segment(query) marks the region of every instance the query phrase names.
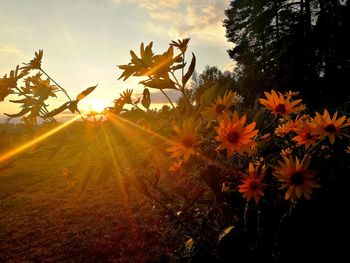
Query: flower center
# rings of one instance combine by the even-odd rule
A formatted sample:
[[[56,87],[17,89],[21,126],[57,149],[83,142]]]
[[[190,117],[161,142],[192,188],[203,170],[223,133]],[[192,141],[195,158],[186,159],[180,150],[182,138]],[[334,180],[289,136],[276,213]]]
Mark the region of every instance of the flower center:
[[[276,112],[280,114],[285,114],[286,112],[286,108],[284,104],[278,104],[275,109]]]
[[[312,140],[314,136],[312,135],[310,134],[312,133],[306,133],[305,138],[305,139],[310,140]]]
[[[303,184],[304,182],[304,176],[302,172],[294,172],[296,173],[292,174],[291,179],[292,184],[297,185],[295,186],[299,186]]]
[[[332,124],[330,124],[325,127],[325,131],[328,133],[335,133],[336,131],[336,129],[334,125]]]
[[[239,138],[239,134],[236,132],[229,132],[227,135],[227,140],[231,143],[235,143],[237,142]]]
[[[259,183],[255,181],[251,181],[253,182],[250,182],[249,187],[252,191],[253,189],[253,191],[258,189],[259,187]]]
[[[182,140],[182,144],[186,147],[189,148],[193,146],[193,140],[190,138],[184,138],[186,139]]]
[[[226,106],[222,104],[217,104],[216,107],[216,113],[221,114],[222,114],[222,113],[226,108]]]

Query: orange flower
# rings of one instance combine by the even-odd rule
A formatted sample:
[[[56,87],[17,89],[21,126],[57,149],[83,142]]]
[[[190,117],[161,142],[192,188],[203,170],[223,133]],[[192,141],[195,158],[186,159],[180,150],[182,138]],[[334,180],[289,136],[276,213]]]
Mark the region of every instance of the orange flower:
[[[295,146],[299,147],[304,145],[305,147],[305,149],[307,149],[311,146],[315,145],[319,138],[319,136],[312,133],[315,131],[315,128],[308,123],[309,122],[304,122],[295,129],[295,131],[297,134],[296,136],[291,139],[296,142],[297,142],[297,145]]]
[[[197,146],[199,142],[197,138],[197,135],[195,127],[193,125],[193,121],[191,120],[185,120],[183,123],[182,128],[175,126],[174,125],[174,129],[177,134],[177,136],[173,139],[172,146],[166,149],[167,151],[172,153],[171,156],[173,158],[182,158],[182,156],[185,163],[188,160],[190,156],[196,153],[196,146]]]
[[[299,116],[294,120],[290,120],[285,123],[282,124],[278,126],[275,130],[276,135],[280,137],[281,137],[284,135],[296,130],[296,128],[300,125],[303,120],[307,118],[307,115],[301,115],[303,116]]]
[[[168,170],[171,171],[175,173],[179,173],[181,171],[183,163],[183,160],[181,159],[177,159],[179,160],[175,160],[171,165]]]
[[[245,175],[242,181],[242,184],[238,185],[239,191],[245,199],[249,202],[252,197],[253,197],[256,203],[258,203],[260,199],[264,194],[263,190],[265,186],[261,181],[262,181],[266,173],[266,167],[264,164],[261,168],[259,165],[255,166],[251,163],[250,162],[248,171],[248,175]]]
[[[287,157],[288,158],[292,153],[293,152],[291,148],[285,148],[287,149],[282,149],[280,155],[283,157]]]
[[[229,112],[229,107],[233,104],[235,103],[235,98],[237,95],[237,93],[232,91],[227,91],[222,98],[219,95],[218,97],[214,103],[213,102],[211,106],[205,108],[202,113],[202,116],[209,121],[208,125],[210,125],[210,121],[214,120],[216,119],[221,120],[223,115],[224,114]]]
[[[350,154],[350,146],[347,146],[347,148],[345,150],[346,153]]]
[[[300,161],[297,157],[293,158],[293,155],[288,158],[284,157],[283,161],[279,161],[279,166],[275,168],[273,175],[282,183],[282,189],[288,188],[285,194],[285,200],[291,200],[293,204],[297,199],[301,198],[302,194],[304,195],[307,200],[311,198],[312,189],[315,188],[320,187],[314,180],[315,172],[307,170],[311,160],[311,158],[306,156]]]
[[[258,134],[258,130],[254,130],[256,123],[254,122],[246,126],[245,127],[246,117],[239,118],[238,113],[235,111],[233,115],[232,120],[228,115],[224,115],[220,123],[219,127],[215,128],[218,134],[215,139],[221,144],[217,148],[218,150],[227,149],[227,157],[233,156],[234,151],[242,155],[245,153],[251,153],[253,147],[255,143],[252,138]]]
[[[292,99],[291,98],[299,96],[299,92],[298,91],[296,92],[289,90],[289,91],[285,93],[285,97],[288,99]]]
[[[264,93],[267,99],[263,99],[261,98],[260,97],[259,102],[269,110],[277,114],[283,115],[287,115],[294,112],[298,112],[304,109],[304,105],[297,105],[302,101],[301,99],[290,102],[290,98],[285,98],[282,93],[278,92],[278,95],[275,90],[272,90],[271,93],[265,92]]]
[[[337,119],[337,116],[338,112],[335,113],[331,119],[329,112],[325,109],[323,115],[320,115],[320,113],[316,112],[316,116],[312,120],[312,124],[315,129],[314,134],[318,135],[323,139],[328,136],[329,138],[330,143],[332,144],[336,141],[335,140],[336,135],[341,138],[340,128],[341,129],[350,125],[350,123],[349,122],[343,123],[347,120],[345,115]]]

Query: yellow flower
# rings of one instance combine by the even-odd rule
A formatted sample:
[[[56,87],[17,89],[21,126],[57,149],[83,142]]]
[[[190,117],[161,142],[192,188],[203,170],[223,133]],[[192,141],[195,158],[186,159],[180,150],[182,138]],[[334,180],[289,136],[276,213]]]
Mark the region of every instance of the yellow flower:
[[[177,135],[173,140],[172,145],[172,146],[166,149],[169,152],[171,152],[171,157],[174,158],[182,158],[182,156],[185,163],[188,160],[190,156],[196,153],[196,146],[197,146],[199,142],[197,138],[197,135],[195,127],[193,125],[193,121],[190,119],[184,121],[182,127],[180,128],[174,125],[174,129]]]
[[[306,199],[310,199],[313,188],[321,187],[314,180],[315,172],[308,170],[311,159],[310,157],[306,156],[300,161],[297,157],[290,156],[289,158],[284,157],[283,160],[278,162],[279,166],[275,168],[273,173],[276,178],[282,183],[282,189],[287,189],[285,196],[285,200],[289,200],[293,203],[303,195]]]
[[[299,147],[304,145],[305,149],[307,149],[311,146],[315,145],[318,140],[319,140],[319,136],[314,134],[315,129],[314,127],[309,124],[311,123],[304,121],[306,122],[302,122],[295,130],[295,131],[297,134],[296,136],[291,139],[296,142],[297,142],[297,145],[295,146]]]
[[[12,87],[11,79],[9,78],[3,77],[5,78],[0,78],[0,101],[3,101],[11,92],[11,85]]]
[[[38,52],[35,52],[35,57],[28,63],[22,63],[26,66],[22,67],[20,68],[23,69],[24,72],[27,72],[31,70],[40,70],[41,68],[41,62],[43,54],[43,50],[39,50]]]
[[[218,150],[227,149],[227,157],[231,156],[236,152],[242,155],[245,153],[251,153],[253,147],[255,143],[253,139],[257,134],[259,130],[254,130],[256,123],[254,122],[246,126],[245,125],[246,121],[246,117],[239,118],[238,113],[235,111],[233,115],[232,120],[228,115],[224,115],[218,127],[215,128],[218,135],[215,139],[220,143],[217,148]]]
[[[245,199],[249,202],[252,197],[253,197],[256,203],[258,203],[260,199],[264,194],[263,190],[265,186],[262,182],[263,179],[266,173],[266,166],[264,165],[260,167],[259,165],[255,166],[251,163],[249,163],[248,174],[249,175],[244,175],[242,182],[243,183],[238,186],[240,192]]]
[[[123,109],[124,105],[125,105],[125,101],[123,99],[119,98],[120,99],[115,99],[114,102],[114,106],[112,112],[115,114],[119,115]]]
[[[171,41],[170,46],[173,46],[178,48],[183,54],[186,51],[190,38],[186,38],[181,41],[182,40],[178,40],[177,42],[173,40]]]
[[[269,110],[277,114],[283,115],[287,115],[294,112],[298,112],[304,109],[304,105],[297,105],[303,100],[299,99],[291,102],[289,98],[285,98],[282,93],[278,92],[278,95],[275,90],[271,90],[271,94],[267,92],[264,92],[266,99],[259,98],[259,102]]]
[[[318,135],[323,139],[328,136],[330,142],[332,145],[335,141],[335,139],[336,135],[341,138],[340,128],[341,129],[350,125],[350,123],[349,122],[343,123],[347,120],[345,115],[337,119],[337,116],[338,112],[335,113],[331,119],[329,112],[325,109],[323,115],[317,112],[315,118],[312,119],[312,124],[311,124],[315,129],[314,134]]]
[[[18,80],[26,75],[26,73],[22,73],[22,72],[19,74],[18,75],[19,67],[18,65],[15,70],[11,70],[11,71],[8,77],[6,73],[1,79],[0,77],[0,102],[4,100],[8,95],[12,93],[12,89],[17,87],[17,82]]]
[[[223,115],[224,114],[229,112],[229,107],[233,104],[235,103],[235,98],[237,95],[237,93],[232,91],[226,91],[223,97],[218,96],[216,100],[211,106],[207,107],[203,110],[202,115],[209,122],[208,125],[209,125],[211,121],[216,119],[221,120]]]

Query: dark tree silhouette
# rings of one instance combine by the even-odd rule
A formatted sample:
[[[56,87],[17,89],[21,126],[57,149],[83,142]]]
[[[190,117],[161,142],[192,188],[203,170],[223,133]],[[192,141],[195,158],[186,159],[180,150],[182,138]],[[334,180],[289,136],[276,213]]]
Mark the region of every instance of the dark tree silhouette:
[[[350,12],[349,1],[329,0],[301,0],[297,1],[283,0],[232,0],[229,7],[225,12],[226,16],[224,24],[228,41],[233,43],[234,47],[228,51],[230,57],[238,63],[239,79],[237,85],[255,94],[267,89],[274,88],[281,90],[301,90],[305,95],[307,101],[315,108],[323,105],[334,106],[349,99],[349,84],[348,77],[350,73],[350,42],[348,38],[350,31]]]

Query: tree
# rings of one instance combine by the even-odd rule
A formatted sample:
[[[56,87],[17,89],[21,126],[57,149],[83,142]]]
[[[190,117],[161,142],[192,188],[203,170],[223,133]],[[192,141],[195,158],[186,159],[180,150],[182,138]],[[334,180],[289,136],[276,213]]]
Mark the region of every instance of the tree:
[[[349,32],[350,21],[349,2],[334,0],[302,0],[298,1],[282,0],[269,1],[265,0],[232,0],[229,7],[225,12],[227,18],[223,21],[226,29],[226,36],[235,46],[228,51],[230,57],[237,62],[240,73],[238,84],[242,89],[246,89],[253,93],[258,93],[273,87],[282,90],[302,90],[306,96],[306,100],[315,107],[321,104],[329,104],[334,105],[341,100],[348,99],[349,93],[345,87],[350,66],[349,42],[346,36]]]
[[[235,85],[234,75],[230,72],[227,71],[223,72],[215,66],[206,66],[202,73],[198,75],[196,74],[191,83],[192,90],[192,94],[194,101],[198,104],[200,103],[200,99],[204,92],[215,85],[217,85],[218,89],[217,93],[223,95],[222,93],[226,90],[232,90]]]

